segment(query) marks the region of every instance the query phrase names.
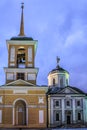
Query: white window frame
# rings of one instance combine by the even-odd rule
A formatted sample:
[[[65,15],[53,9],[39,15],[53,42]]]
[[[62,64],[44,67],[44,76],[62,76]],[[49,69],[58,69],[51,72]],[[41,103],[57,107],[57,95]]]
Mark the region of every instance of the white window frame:
[[[32,47],[29,47],[28,50],[28,62],[32,62]]]
[[[13,62],[15,61],[15,47],[13,47],[15,46],[11,47],[10,52],[10,61]]]
[[[0,110],[0,123],[2,123],[2,110]]]
[[[44,123],[44,110],[39,110],[39,123],[42,124]]]

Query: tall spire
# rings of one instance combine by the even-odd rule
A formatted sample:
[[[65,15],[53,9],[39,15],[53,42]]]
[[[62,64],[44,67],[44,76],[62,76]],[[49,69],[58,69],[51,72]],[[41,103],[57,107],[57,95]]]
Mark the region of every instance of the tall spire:
[[[20,32],[19,36],[25,36],[24,31],[24,20],[23,15],[24,3],[21,3],[21,10],[22,8],[21,17],[21,21],[20,28]]]

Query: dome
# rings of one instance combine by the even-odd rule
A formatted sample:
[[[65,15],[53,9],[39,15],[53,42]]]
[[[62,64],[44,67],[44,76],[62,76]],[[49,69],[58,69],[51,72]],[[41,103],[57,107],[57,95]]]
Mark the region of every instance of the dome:
[[[51,71],[50,70],[50,74],[57,73],[55,72],[67,73],[69,74],[69,72],[62,68],[58,65],[56,68]]]
[[[32,37],[20,36],[16,36],[18,37],[13,37],[9,40],[28,40],[33,41],[33,38]]]
[[[69,85],[69,72],[62,68],[58,65],[57,66],[57,67],[51,71],[49,72],[48,77],[48,86],[50,87],[54,87],[63,88],[68,85]]]

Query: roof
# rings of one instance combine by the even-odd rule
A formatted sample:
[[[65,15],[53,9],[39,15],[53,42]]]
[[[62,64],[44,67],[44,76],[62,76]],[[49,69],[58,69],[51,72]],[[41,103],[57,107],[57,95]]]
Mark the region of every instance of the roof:
[[[17,36],[13,37],[9,40],[27,40],[32,41],[34,39],[32,37],[20,36],[15,37]]]
[[[63,72],[63,73],[67,72],[69,75],[69,72],[62,68],[58,65],[56,68],[51,71],[50,72],[50,73]]]
[[[85,94],[82,90],[76,87],[68,86],[62,88],[56,87],[49,88],[47,93],[48,95],[55,94]],[[64,91],[67,89],[71,91],[66,91],[68,92]]]

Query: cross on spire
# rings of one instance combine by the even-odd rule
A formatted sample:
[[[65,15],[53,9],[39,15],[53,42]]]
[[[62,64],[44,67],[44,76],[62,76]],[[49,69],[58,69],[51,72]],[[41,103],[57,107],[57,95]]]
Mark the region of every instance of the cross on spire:
[[[21,21],[20,28],[20,32],[19,36],[25,36],[24,31],[24,19],[23,15],[24,3],[21,3],[21,10],[22,8],[21,17]]]
[[[24,6],[24,3],[21,3],[21,7],[23,10]]]
[[[57,67],[59,67],[60,58],[57,56],[56,60],[57,62]]]

